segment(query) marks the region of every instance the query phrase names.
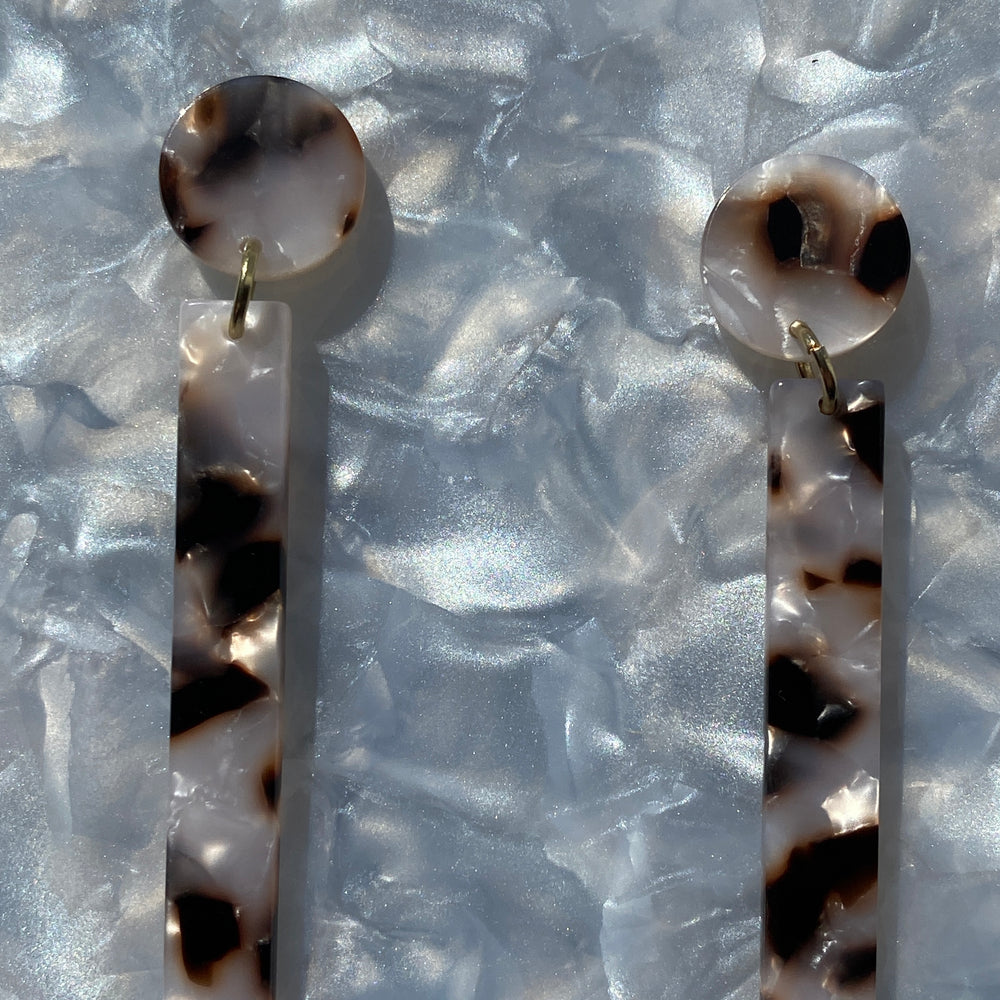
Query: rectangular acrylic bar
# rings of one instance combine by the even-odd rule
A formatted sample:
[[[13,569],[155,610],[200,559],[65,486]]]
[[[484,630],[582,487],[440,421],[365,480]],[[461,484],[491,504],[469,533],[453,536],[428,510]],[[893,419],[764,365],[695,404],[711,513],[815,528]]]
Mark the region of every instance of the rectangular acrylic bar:
[[[819,388],[814,380],[775,382],[770,395],[769,496],[767,523],[767,734],[763,817],[764,911],[761,996],[767,1000],[871,1000],[875,995],[881,661],[882,498],[884,394],[879,382],[841,382],[843,409],[831,416],[818,409]]]
[[[166,1000],[266,1000],[272,996],[271,947],[277,899],[278,826],[277,795],[280,774],[284,596],[283,573],[287,483],[290,311],[282,302],[251,303],[244,336],[236,342],[228,337],[229,302],[186,302],[182,305],[173,658],[171,676],[170,764],[172,779],[167,851],[165,991]]]

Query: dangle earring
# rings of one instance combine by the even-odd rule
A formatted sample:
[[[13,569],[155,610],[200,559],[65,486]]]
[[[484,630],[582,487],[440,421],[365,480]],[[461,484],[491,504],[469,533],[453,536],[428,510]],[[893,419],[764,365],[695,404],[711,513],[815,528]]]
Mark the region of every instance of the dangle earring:
[[[364,194],[365,162],[358,139],[341,111],[308,86],[284,78],[261,76],[231,80],[203,92],[178,118],[164,141],[160,162],[160,192],[170,224],[189,248],[208,265],[239,278],[234,301],[184,302],[181,308],[176,541],[170,735],[171,790],[166,865],[165,997],[169,1000],[269,1000],[273,995],[271,959],[277,898],[284,596],[291,314],[285,302],[251,302],[255,279],[281,279],[314,267],[335,251],[357,220]]]
[[[766,579],[766,731],[762,866],[764,875],[761,992],[762,1000],[810,1000],[875,998],[880,739],[884,393],[880,382],[838,380],[830,359],[866,341],[883,326],[901,299],[911,261],[908,233],[896,203],[876,180],[852,165],[823,155],[786,155],[769,161],[743,175],[718,201],[705,228],[701,271],[709,300],[721,326],[747,346],[770,357],[794,361],[802,378],[776,381],[770,391]]]

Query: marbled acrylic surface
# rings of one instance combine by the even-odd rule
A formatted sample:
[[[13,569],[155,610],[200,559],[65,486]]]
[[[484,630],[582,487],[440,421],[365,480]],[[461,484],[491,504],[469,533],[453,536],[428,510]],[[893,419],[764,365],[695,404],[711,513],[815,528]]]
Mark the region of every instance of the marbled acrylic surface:
[[[732,1],[601,3],[589,0],[190,2],[182,4],[6,1],[0,8],[5,57],[0,64],[0,268],[0,994],[20,1000],[151,1000],[161,993],[173,537],[177,315],[181,299],[229,297],[232,283],[201,272],[164,220],[156,184],[160,142],[179,110],[206,86],[243,73],[283,73],[330,95],[354,124],[371,165],[365,209],[322,285],[293,299],[293,477],[288,692],[298,705],[283,789],[297,840],[290,998],[753,1000],[758,990],[767,386],[790,369],[760,371],[720,335],[704,301],[698,266],[701,232],[716,197],[750,165],[782,152],[805,150],[849,158],[887,185],[906,215],[915,261],[899,314],[860,356],[840,361],[842,375],[886,382],[887,471],[886,667],[903,679],[883,705],[893,753],[882,759],[883,909],[879,972],[887,996],[913,1000],[995,1000],[1000,989],[1000,682],[1000,398],[994,390],[1000,325],[997,79],[1000,27],[991,3]]]

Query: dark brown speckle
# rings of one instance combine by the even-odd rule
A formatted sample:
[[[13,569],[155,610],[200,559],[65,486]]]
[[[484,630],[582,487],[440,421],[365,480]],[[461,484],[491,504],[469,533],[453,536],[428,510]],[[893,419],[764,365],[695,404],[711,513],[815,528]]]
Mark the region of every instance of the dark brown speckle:
[[[767,232],[775,260],[781,263],[800,259],[804,229],[802,215],[794,202],[787,194],[769,205],[767,216]]]
[[[896,214],[890,218],[879,222],[872,229],[857,267],[856,277],[864,287],[876,294],[883,295],[896,283],[907,277],[910,263],[910,244],[907,228],[901,214]]]
[[[789,656],[777,655],[769,663],[767,689],[767,723],[788,733],[820,739],[833,739],[840,735],[857,715],[857,709],[848,700],[841,698],[826,690],[812,674],[806,670],[803,663]]]
[[[217,626],[224,626],[233,624],[260,606],[279,589],[281,577],[282,545],[279,540],[252,542],[237,549],[228,555],[218,580],[213,605],[210,611],[210,621]]]
[[[822,918],[828,900],[835,892],[848,906],[876,884],[878,845],[878,827],[874,826],[850,832],[793,850],[784,872],[766,887],[766,932],[772,948],[779,957],[788,960],[812,938]]]
[[[870,559],[864,558],[854,560],[846,565],[842,581],[846,584],[876,588],[881,587],[882,579],[882,568],[880,563]]]
[[[839,418],[846,428],[848,442],[862,462],[880,483],[883,478],[884,450],[884,406],[880,403],[869,401],[868,405],[840,414]]]
[[[201,677],[171,692],[170,736],[177,736],[216,716],[237,710],[268,694],[268,686],[237,664],[230,664],[220,674]]]
[[[235,907],[228,901],[188,892],[175,900],[179,917],[183,961],[187,972],[192,981],[204,986],[211,985],[213,965],[240,946],[240,933]]]
[[[782,466],[780,454],[776,451],[772,450],[769,454],[768,465],[768,476],[769,488],[772,493],[776,493],[780,492],[782,484]]]

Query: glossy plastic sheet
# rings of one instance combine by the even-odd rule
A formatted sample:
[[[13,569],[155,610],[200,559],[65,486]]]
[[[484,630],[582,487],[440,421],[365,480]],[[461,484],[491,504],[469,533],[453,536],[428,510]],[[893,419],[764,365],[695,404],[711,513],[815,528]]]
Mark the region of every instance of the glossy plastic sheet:
[[[294,714],[284,788],[289,820],[287,996],[398,999],[755,998],[758,989],[766,385],[788,368],[763,368],[718,334],[699,287],[699,238],[715,197],[750,165],[787,150],[843,156],[878,177],[901,204],[916,264],[899,314],[868,350],[841,363],[844,377],[881,377],[887,392],[885,647],[887,754],[883,761],[880,971],[887,997],[994,1000],[1000,987],[1000,768],[997,764],[1000,421],[997,399],[998,25],[993,5],[723,0],[614,4],[582,0],[154,3],[8,0],[0,5],[0,268],[0,903],[0,995],[26,1000],[148,1000],[160,996],[173,542],[177,306],[182,299],[228,297],[231,284],[203,271],[167,227],[156,196],[158,145],[179,110],[205,87],[241,73],[284,73],[331,95],[351,118],[369,158],[367,207],[334,264],[286,293],[294,312],[288,697]]]

